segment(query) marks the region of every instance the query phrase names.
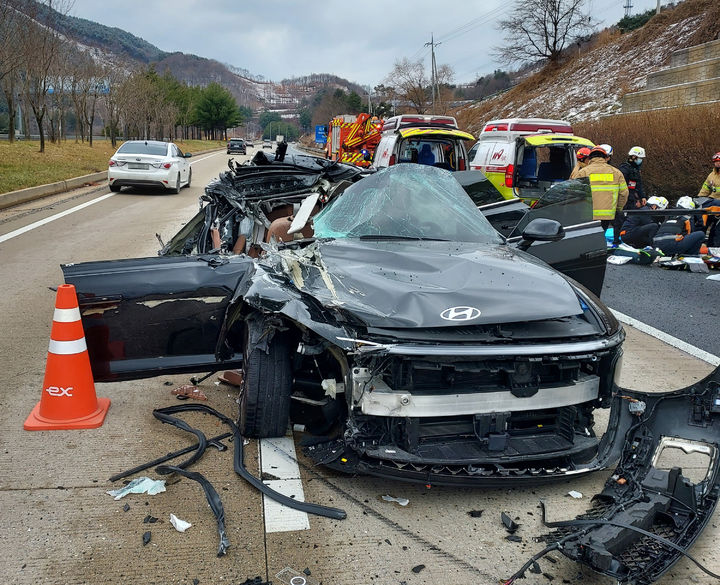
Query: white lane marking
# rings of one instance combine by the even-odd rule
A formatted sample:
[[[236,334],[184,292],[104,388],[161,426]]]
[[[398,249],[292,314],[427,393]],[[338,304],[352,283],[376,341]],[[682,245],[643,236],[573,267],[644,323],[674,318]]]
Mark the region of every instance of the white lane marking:
[[[72,208],[31,224],[8,233],[4,235],[0,236],[0,243],[4,242],[68,215],[116,195],[116,193],[109,193],[98,198]],[[193,161],[189,163],[191,165],[222,153],[221,151]]]
[[[273,489],[298,501],[304,501],[304,492],[297,460],[292,430],[285,437],[262,439],[259,443],[261,468],[262,474],[268,474],[278,479],[263,480],[264,483]],[[282,505],[263,495],[265,526],[266,533],[306,530],[310,529],[308,514]]]
[[[8,233],[4,235],[0,236],[0,243],[1,243],[23,234],[61,218],[71,214],[109,198],[115,195],[115,193],[110,193],[97,198],[57,214],[38,221]]]
[[[714,355],[668,334],[629,316],[612,309],[611,310],[618,320],[658,339],[672,346],[716,367],[720,365],[720,357]]]

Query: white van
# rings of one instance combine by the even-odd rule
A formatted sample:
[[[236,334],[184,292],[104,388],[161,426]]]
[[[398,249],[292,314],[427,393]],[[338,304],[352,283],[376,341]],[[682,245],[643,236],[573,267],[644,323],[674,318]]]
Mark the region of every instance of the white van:
[[[412,114],[391,117],[383,122],[381,139],[375,151],[371,168],[380,169],[396,164],[411,162],[439,167],[450,171],[469,170],[469,159],[464,143],[475,139],[473,135],[458,129],[455,117]]]
[[[475,144],[468,153],[471,169],[482,171],[506,199],[518,197],[535,201],[556,182],[567,180],[576,162],[575,152],[583,146],[594,147],[592,141],[574,135],[572,125],[568,121],[536,118],[513,118],[494,120],[486,123]]]

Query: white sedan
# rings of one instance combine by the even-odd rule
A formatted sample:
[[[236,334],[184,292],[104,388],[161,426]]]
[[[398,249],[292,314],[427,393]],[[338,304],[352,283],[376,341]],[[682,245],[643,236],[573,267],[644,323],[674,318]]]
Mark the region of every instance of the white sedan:
[[[192,175],[192,170],[187,159],[193,155],[189,153],[183,153],[176,144],[168,142],[146,140],[148,141],[127,141],[123,143],[109,161],[108,180],[110,191],[119,192],[122,186],[139,187],[162,187],[178,194],[182,186],[190,186]]]

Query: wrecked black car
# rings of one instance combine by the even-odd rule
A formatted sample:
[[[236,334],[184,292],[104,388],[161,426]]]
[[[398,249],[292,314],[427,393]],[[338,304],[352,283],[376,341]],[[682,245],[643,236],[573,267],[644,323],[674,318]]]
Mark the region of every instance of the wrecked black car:
[[[576,473],[597,454],[598,438],[594,432],[593,409],[610,405],[614,379],[620,367],[624,334],[616,319],[590,291],[525,251],[563,240],[562,225],[542,216],[526,224],[516,245],[511,245],[491,226],[451,173],[425,165],[397,165],[363,178],[359,171],[318,160],[305,167],[289,163],[243,167],[207,187],[205,208],[164,248],[162,257],[63,265],[66,282],[76,285],[95,380],[112,381],[171,373],[243,368],[239,423],[244,435],[251,437],[283,436],[290,421],[304,425],[317,438],[307,452],[315,460],[333,468],[436,484],[468,484],[546,480]]]

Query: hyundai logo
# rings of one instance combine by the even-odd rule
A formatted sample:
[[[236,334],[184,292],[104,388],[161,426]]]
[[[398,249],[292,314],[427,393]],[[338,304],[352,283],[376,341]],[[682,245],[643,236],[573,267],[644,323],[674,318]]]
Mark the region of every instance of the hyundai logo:
[[[452,307],[445,310],[440,314],[442,319],[450,321],[467,321],[475,319],[481,315],[481,311],[477,308],[466,306],[461,306],[457,307]]]

